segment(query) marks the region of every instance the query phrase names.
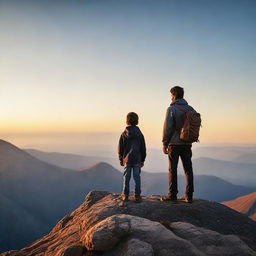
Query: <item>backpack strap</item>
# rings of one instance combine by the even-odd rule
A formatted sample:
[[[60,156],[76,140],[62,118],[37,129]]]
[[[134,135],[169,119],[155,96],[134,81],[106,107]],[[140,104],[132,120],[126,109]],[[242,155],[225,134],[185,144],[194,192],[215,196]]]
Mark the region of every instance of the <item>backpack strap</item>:
[[[175,104],[173,105],[176,107],[184,113],[185,115],[186,114],[187,111],[180,106],[181,105]],[[176,131],[178,131],[180,134],[180,131],[181,130],[177,129],[176,125],[176,119],[174,123],[175,123],[174,127],[175,126]],[[185,119],[185,116],[184,114],[183,119]]]

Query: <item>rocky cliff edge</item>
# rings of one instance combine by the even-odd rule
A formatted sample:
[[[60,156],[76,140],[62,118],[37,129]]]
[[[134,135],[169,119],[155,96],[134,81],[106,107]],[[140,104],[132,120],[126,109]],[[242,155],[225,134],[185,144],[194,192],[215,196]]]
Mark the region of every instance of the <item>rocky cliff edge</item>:
[[[2,256],[90,256],[142,256],[191,255],[224,255],[240,256],[247,255],[256,255],[256,223],[244,215],[215,202],[197,199],[191,204],[179,200],[177,204],[170,202],[160,202],[159,196],[143,197],[142,203],[135,203],[134,201],[122,202],[119,194],[115,194],[104,191],[91,191],[87,195],[83,204],[69,215],[60,220],[50,233],[28,246],[20,250],[10,251],[0,254]]]

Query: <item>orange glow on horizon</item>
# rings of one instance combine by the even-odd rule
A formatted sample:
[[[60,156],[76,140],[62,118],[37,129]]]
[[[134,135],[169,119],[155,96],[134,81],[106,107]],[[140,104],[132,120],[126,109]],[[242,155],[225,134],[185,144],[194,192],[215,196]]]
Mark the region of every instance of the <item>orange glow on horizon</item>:
[[[25,134],[29,136],[31,134],[61,134],[68,133],[72,134],[79,133],[116,133],[118,134],[122,132],[125,126],[125,122],[119,121],[113,121],[106,123],[101,121],[95,122],[71,122],[67,121],[58,122],[48,121],[24,122],[22,123],[13,121],[9,122],[2,122],[0,129],[0,134]],[[232,129],[228,126],[204,126],[201,128],[200,139],[200,143],[247,143],[252,144],[256,143],[256,137],[255,133],[256,127],[254,124],[248,124],[247,127],[241,125]],[[158,124],[149,122],[145,122],[140,125],[139,126],[143,132],[146,138],[149,142],[158,143],[161,141],[162,131],[162,124]]]

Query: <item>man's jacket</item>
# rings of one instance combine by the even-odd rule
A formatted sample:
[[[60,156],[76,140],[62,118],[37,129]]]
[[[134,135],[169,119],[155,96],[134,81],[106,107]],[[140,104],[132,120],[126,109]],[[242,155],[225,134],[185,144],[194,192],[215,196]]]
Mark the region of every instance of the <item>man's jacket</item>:
[[[185,113],[182,111],[187,111],[193,109],[192,107],[188,105],[187,101],[184,99],[178,99],[171,103],[167,110],[163,129],[163,137],[162,141],[164,146],[166,147],[169,145],[184,145],[188,144],[190,145],[191,143],[181,141],[179,137],[181,129],[182,129],[184,121],[184,117]],[[178,107],[176,106],[179,105]]]
[[[125,130],[121,135],[119,141],[118,149],[119,159],[124,164],[132,166],[135,165],[139,165],[145,161],[146,155],[146,147],[144,137],[139,128],[140,127],[134,126],[127,126]]]

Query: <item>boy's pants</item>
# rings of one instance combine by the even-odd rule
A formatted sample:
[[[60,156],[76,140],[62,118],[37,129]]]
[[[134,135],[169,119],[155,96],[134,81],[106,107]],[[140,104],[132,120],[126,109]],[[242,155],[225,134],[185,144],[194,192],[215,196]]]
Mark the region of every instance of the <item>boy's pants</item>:
[[[131,178],[131,174],[133,173],[133,177],[135,182],[135,196],[140,196],[141,192],[141,179],[140,177],[141,169],[140,165],[130,166],[125,165],[124,169],[123,180],[123,192],[124,194],[129,195],[130,188],[129,183]]]

